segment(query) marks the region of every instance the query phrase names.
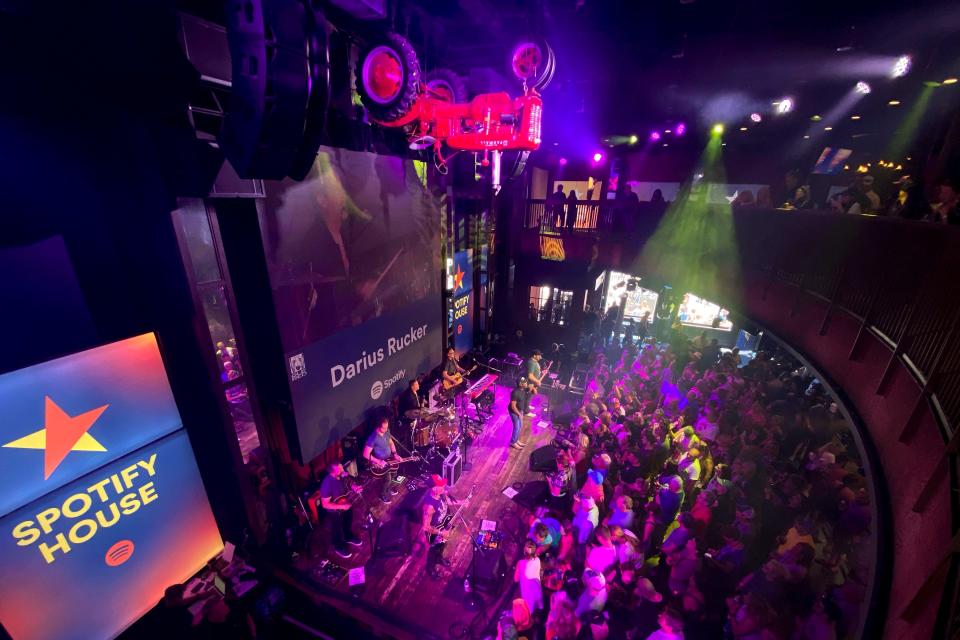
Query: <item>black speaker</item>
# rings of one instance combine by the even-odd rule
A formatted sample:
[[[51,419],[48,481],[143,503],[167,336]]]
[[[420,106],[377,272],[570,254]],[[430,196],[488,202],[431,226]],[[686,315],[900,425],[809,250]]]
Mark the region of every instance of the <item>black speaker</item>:
[[[545,473],[551,473],[557,471],[556,460],[556,447],[552,444],[538,448],[531,453],[529,463],[530,470],[534,472]]]
[[[393,557],[405,555],[409,552],[408,527],[407,520],[402,517],[396,517],[388,521],[381,523],[377,531],[374,555],[378,557]]]
[[[502,549],[484,549],[474,546],[474,586],[477,590],[492,594],[498,593],[503,583],[506,572],[506,565]]]
[[[540,480],[526,482],[519,492],[513,497],[513,501],[522,507],[531,511],[546,502],[549,492],[548,482]],[[554,469],[556,468],[554,463]]]
[[[289,174],[301,177],[308,172],[319,145],[329,97],[329,70],[327,37],[321,11],[312,7],[308,10],[301,0],[227,0],[227,35],[232,59],[231,98],[218,141],[227,158],[241,178],[281,179]]]

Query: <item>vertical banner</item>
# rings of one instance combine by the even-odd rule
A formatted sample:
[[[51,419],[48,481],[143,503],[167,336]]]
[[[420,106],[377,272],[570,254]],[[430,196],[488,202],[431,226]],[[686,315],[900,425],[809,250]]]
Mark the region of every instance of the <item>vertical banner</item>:
[[[453,297],[454,348],[458,356],[471,349],[473,345],[474,293],[472,289],[473,276],[471,251],[456,252],[454,261],[453,281]]]

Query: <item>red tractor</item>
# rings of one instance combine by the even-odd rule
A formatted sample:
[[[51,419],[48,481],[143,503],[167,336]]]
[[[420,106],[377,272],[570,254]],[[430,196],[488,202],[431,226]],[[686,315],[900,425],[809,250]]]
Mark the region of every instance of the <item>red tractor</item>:
[[[523,95],[513,99],[506,92],[481,94],[467,102],[463,82],[452,71],[440,69],[423,78],[414,48],[398,34],[389,34],[384,42],[368,47],[361,56],[357,71],[357,90],[373,121],[382,126],[406,128],[412,149],[433,148],[438,168],[444,168],[443,144],[453,151],[483,152],[482,166],[492,165],[492,182],[495,190],[500,186],[500,153],[511,149],[520,152],[520,171],[528,153],[540,147],[543,103],[539,92],[551,81],[554,70],[554,56],[548,45],[546,62],[541,47],[532,43],[523,44],[515,50],[512,60],[513,72],[523,83]]]

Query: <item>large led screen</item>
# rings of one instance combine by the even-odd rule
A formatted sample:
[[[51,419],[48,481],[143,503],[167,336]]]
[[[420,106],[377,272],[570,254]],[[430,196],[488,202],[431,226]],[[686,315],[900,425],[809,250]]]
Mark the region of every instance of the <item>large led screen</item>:
[[[322,147],[310,175],[302,183],[289,180],[265,185],[267,198],[261,212],[261,225],[293,402],[302,460],[310,460],[361,423],[372,408],[389,403],[411,378],[441,363],[444,330],[441,304],[440,217],[439,201],[425,186],[423,165],[412,160]]]
[[[0,412],[6,417],[0,425],[0,506],[0,622],[15,640],[114,637],[158,602],[167,586],[184,581],[223,547],[192,452],[173,398],[155,337],[146,334],[0,376]]]
[[[118,457],[182,427],[154,334],[145,334],[0,376],[0,407],[3,417],[0,427],[0,510],[2,515]]]
[[[114,637],[154,606],[167,586],[185,581],[223,548],[185,431],[180,431],[142,448],[72,482],[0,519],[0,621],[14,640],[88,640]]]

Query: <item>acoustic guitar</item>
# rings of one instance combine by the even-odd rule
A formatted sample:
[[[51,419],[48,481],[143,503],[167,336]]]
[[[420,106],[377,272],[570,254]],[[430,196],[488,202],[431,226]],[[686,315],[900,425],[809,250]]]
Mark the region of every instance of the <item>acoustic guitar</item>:
[[[422,458],[415,454],[408,457],[404,457],[396,460],[380,461],[384,463],[379,466],[375,465],[372,461],[370,464],[370,473],[375,478],[379,478],[387,475],[390,471],[398,469],[399,465],[407,462],[418,461]]]
[[[479,365],[474,365],[473,367],[463,373],[457,373],[452,376],[453,380],[449,380],[445,378],[442,380],[442,384],[444,391],[448,391],[460,385],[464,382],[466,376],[470,374],[477,369]]]

